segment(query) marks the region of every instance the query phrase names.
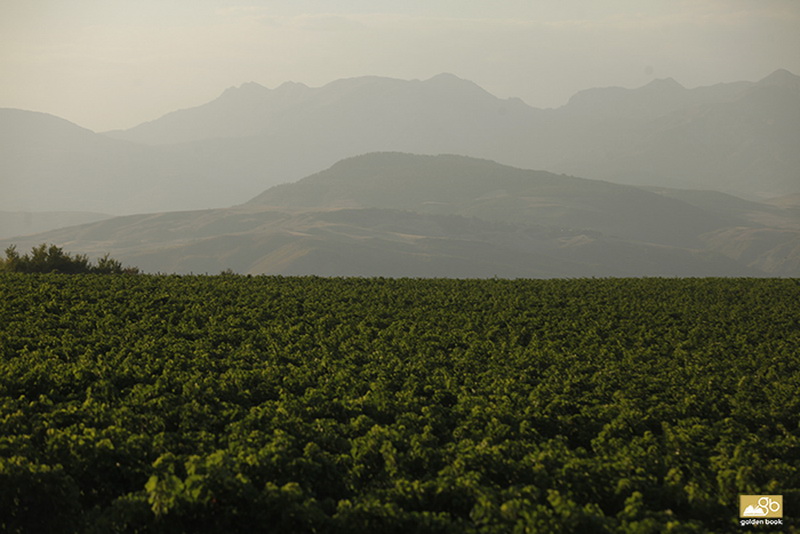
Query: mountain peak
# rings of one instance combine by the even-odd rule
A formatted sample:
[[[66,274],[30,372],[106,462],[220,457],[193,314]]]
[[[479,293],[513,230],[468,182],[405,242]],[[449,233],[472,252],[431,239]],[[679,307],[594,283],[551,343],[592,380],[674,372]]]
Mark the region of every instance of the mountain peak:
[[[481,87],[469,80],[457,76],[451,73],[440,73],[424,81],[424,83],[446,87]]]
[[[800,88],[800,76],[798,76],[785,69],[778,69],[758,82],[758,85],[765,86],[772,86],[787,87]]]
[[[682,85],[673,78],[669,77],[667,78],[655,79],[650,82],[641,88],[646,89],[663,91],[672,90],[681,90],[685,89]]]
[[[574,111],[598,115],[621,113],[643,114],[650,116],[661,114],[675,109],[680,106],[687,91],[682,85],[672,78],[655,79],[643,86],[631,89],[619,87],[594,88],[581,91],[575,94],[568,102],[567,106]]]
[[[277,91],[282,91],[299,90],[308,89],[308,86],[303,83],[291,81],[286,81],[276,88]]]
[[[465,81],[465,80],[451,73],[447,72],[443,72],[432,77],[427,81],[457,81],[461,82]]]
[[[461,78],[451,73],[440,73],[422,82],[429,87],[434,88],[438,91],[450,93],[455,96],[456,94],[467,95],[473,98],[484,98],[488,96],[494,99],[496,97],[474,82],[466,79]]]
[[[222,96],[230,96],[235,95],[239,96],[260,95],[270,91],[267,88],[253,81],[244,83],[237,87],[230,87],[223,92]]]

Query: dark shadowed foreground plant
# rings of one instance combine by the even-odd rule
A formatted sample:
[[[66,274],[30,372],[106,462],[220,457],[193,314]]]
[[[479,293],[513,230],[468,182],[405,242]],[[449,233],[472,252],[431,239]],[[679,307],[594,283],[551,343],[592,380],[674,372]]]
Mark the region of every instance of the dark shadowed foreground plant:
[[[21,255],[17,252],[15,244],[5,249],[6,259],[0,259],[0,271],[28,273],[57,273],[74,274],[87,273],[110,274],[138,274],[138,268],[132,267],[124,267],[119,261],[112,258],[107,254],[98,260],[96,265],[92,264],[86,255],[79,254],[71,255],[55,245],[42,244],[33,248],[30,254]]]

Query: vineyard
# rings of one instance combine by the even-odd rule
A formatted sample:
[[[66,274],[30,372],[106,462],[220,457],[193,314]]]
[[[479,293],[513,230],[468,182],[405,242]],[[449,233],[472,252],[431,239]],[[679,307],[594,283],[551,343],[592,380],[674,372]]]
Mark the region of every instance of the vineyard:
[[[738,532],[738,494],[784,495],[784,532],[798,532],[800,512],[800,281],[791,279],[592,279],[552,280],[339,279],[225,276],[72,275],[0,273],[0,531],[12,533],[318,532],[323,533]]]

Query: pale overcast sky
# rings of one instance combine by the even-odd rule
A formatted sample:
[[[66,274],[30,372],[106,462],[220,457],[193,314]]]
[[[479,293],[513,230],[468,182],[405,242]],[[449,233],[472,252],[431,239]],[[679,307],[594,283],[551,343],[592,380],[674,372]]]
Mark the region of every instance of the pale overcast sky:
[[[782,67],[800,75],[800,0],[293,0],[0,0],[0,106],[49,112],[96,131],[133,126],[173,110],[202,104],[218,96],[225,88],[253,81],[272,88],[290,80],[316,87],[340,78],[373,75],[422,80],[445,71],[473,81],[499,97],[519,97],[535,107],[558,107],[580,89],[602,86],[638,87],[655,78],[672,77],[687,87],[739,80],[757,80]]]

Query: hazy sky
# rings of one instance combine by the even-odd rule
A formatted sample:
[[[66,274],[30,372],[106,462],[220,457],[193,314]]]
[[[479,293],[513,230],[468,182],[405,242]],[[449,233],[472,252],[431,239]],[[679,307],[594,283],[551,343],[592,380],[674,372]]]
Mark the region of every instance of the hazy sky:
[[[578,90],[600,86],[638,87],[655,78],[672,77],[687,87],[737,80],[757,80],[782,67],[800,75],[800,0],[789,0],[334,0],[0,0],[0,106],[49,112],[96,131],[130,127],[173,110],[205,103],[229,87],[253,80],[270,88],[289,80],[316,87],[340,78],[367,75],[425,79],[446,71],[475,82],[499,97],[517,96],[536,107],[559,107]]]

